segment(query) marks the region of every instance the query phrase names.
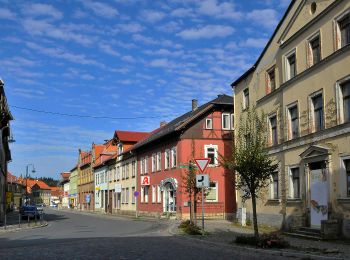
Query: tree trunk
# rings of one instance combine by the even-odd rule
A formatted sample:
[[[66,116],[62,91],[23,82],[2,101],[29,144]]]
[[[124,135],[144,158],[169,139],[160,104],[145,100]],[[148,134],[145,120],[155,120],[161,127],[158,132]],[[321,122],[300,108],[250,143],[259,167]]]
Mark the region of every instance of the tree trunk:
[[[252,194],[252,200],[253,216],[253,220],[254,230],[254,234],[256,239],[259,239],[258,225],[257,221],[256,204],[256,198],[255,194]]]
[[[197,192],[195,188],[194,193],[193,206],[194,214],[193,213],[194,217],[193,215],[194,220],[194,224],[197,225]]]
[[[190,191],[189,195],[190,209],[190,223],[193,224],[193,217],[192,210],[193,206],[192,201],[192,191]]]

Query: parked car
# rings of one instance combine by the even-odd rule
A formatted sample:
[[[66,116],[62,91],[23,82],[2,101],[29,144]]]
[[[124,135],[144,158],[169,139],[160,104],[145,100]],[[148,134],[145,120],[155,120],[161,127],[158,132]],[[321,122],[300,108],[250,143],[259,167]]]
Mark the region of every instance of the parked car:
[[[38,219],[40,216],[40,210],[38,210],[36,206],[32,205],[25,205],[21,207],[20,208],[19,212],[20,212],[22,218],[28,217],[33,218],[37,217]]]
[[[43,209],[45,206],[45,204],[41,203],[42,204],[38,204],[34,205],[36,206],[38,211],[43,211]]]

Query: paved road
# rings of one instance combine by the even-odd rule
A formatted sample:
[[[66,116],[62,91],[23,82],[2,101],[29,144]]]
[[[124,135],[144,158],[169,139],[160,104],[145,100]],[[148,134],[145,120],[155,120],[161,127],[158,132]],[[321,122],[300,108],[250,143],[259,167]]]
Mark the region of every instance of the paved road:
[[[169,221],[144,221],[77,213],[66,212],[49,209],[45,209],[49,227],[4,234],[0,235],[0,259],[260,259],[281,259],[280,255],[259,252],[252,250],[235,248],[229,245],[222,245],[180,236],[171,236],[168,231]]]

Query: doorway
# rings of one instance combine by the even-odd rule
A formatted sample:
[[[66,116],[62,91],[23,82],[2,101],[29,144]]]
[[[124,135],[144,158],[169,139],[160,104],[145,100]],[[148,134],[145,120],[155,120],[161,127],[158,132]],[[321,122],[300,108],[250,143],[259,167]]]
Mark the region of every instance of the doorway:
[[[310,212],[310,227],[320,229],[322,220],[328,220],[328,178],[327,174],[326,165],[324,161],[319,162],[309,163],[310,173],[310,198],[309,202]]]
[[[163,211],[166,212],[176,212],[176,191],[174,187],[171,183],[168,183],[164,185],[163,196]]]

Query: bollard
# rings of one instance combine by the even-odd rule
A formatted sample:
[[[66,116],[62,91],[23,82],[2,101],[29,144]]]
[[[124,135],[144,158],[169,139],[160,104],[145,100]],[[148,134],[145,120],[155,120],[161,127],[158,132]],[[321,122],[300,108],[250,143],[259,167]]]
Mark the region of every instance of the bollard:
[[[7,227],[7,215],[5,211],[4,222],[4,228],[6,231]]]
[[[29,213],[27,216],[28,224],[28,228],[30,226],[30,222],[28,221],[30,221],[29,217]]]
[[[21,226],[21,214],[19,212],[19,229]]]

